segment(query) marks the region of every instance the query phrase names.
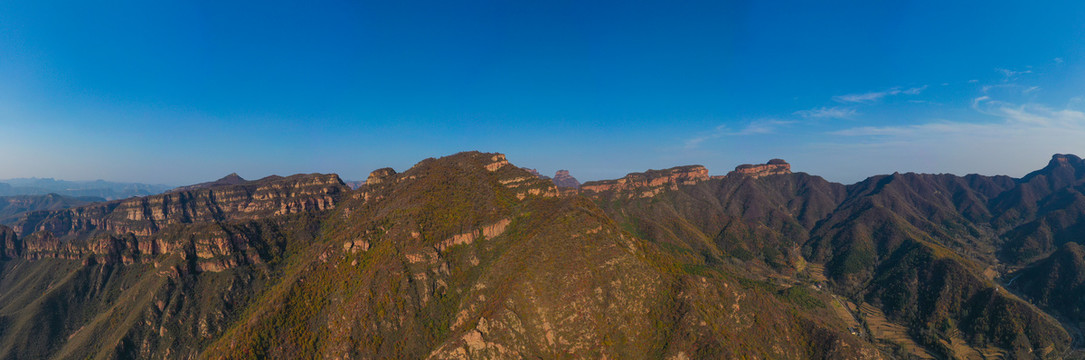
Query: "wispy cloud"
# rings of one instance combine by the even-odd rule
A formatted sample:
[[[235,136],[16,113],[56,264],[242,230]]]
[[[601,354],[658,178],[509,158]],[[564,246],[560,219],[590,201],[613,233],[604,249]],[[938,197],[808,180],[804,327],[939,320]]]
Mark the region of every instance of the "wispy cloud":
[[[1021,75],[1034,73],[1032,70],[1027,70],[1017,71],[1009,69],[1003,68],[996,68],[995,70],[1003,75],[1003,81],[1010,81],[1014,80]]]
[[[899,144],[903,138],[920,139],[940,139],[951,137],[959,140],[978,137],[1012,139],[1025,132],[1040,132],[1050,134],[1085,134],[1085,112],[1067,109],[1056,110],[1039,104],[1016,105],[993,100],[987,96],[981,96],[973,99],[973,107],[982,114],[997,117],[1000,121],[990,122],[938,121],[912,125],[875,127],[868,126],[851,128],[830,132],[831,135],[846,136],[892,137],[896,139],[885,139]]]
[[[686,140],[684,144],[686,149],[693,149],[699,146],[706,141],[720,138],[728,136],[742,136],[774,133],[779,127],[794,123],[794,121],[789,121],[774,119],[759,119],[748,123],[740,129],[733,129],[724,124],[716,127],[710,131]]]
[[[979,110],[979,105],[983,102],[989,100],[990,100],[990,96],[985,95],[974,98],[972,101],[972,107],[975,109]]]
[[[812,109],[797,111],[793,113],[804,118],[814,118],[816,119],[823,118],[844,119],[851,118],[858,114],[854,108],[840,107],[821,107]]]
[[[834,96],[832,100],[843,103],[865,103],[874,102],[890,96],[901,95],[918,95],[928,87],[924,85],[925,86],[903,89],[896,87],[882,91]]]

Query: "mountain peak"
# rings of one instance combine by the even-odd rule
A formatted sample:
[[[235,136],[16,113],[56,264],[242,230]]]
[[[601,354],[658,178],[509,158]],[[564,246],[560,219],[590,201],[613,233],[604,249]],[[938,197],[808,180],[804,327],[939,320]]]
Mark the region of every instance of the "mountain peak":
[[[580,183],[575,177],[571,176],[568,170],[558,170],[554,176],[553,181],[556,186],[560,188],[573,188],[575,189],[580,187]]]
[[[1072,166],[1082,162],[1081,158],[1073,154],[1054,154],[1050,162],[1049,163],[1048,167],[1055,166]]]
[[[1047,181],[1053,181],[1051,186],[1055,188],[1079,181],[1085,177],[1085,162],[1078,156],[1071,154],[1054,154],[1046,167],[1039,170],[1033,171],[1020,180],[1023,182],[1028,182],[1041,175],[1047,178]]]
[[[247,181],[235,172],[227,175],[215,181],[214,183],[219,184],[229,184],[233,185],[243,183]]]

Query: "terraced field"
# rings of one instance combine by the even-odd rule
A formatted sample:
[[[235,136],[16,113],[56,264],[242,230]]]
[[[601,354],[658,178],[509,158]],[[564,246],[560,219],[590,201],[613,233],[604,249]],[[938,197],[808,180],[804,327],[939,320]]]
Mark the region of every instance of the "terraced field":
[[[860,305],[859,310],[862,318],[871,334],[879,341],[887,343],[902,349],[907,353],[915,356],[921,359],[936,359],[932,355],[921,346],[913,341],[907,334],[907,329],[900,325],[888,321],[881,310],[868,303],[865,302]]]

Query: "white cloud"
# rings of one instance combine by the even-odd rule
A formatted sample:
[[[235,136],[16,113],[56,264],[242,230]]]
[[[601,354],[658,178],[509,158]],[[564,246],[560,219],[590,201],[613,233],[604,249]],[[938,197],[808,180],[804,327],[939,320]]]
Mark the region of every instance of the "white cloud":
[[[982,114],[997,117],[1000,121],[992,122],[939,121],[913,125],[897,126],[873,127],[868,126],[851,128],[830,132],[831,135],[852,136],[908,137],[914,140],[925,139],[937,139],[949,136],[955,137],[958,141],[965,138],[983,137],[1012,139],[1021,134],[1038,132],[1052,134],[1059,134],[1061,138],[1067,134],[1085,134],[1085,112],[1067,109],[1057,110],[1038,104],[1030,104],[1018,105],[992,100],[987,96],[981,96],[973,100],[973,107]],[[906,139],[897,138],[894,142]]]
[[[1055,59],[1054,57],[1054,62],[1058,64],[1062,64],[1064,61],[1064,59],[1060,57],[1056,57]]]
[[[684,143],[686,149],[694,149],[704,142],[710,140],[721,138],[727,136],[742,136],[774,133],[779,127],[794,123],[794,121],[788,121],[773,119],[759,119],[748,123],[740,129],[733,130],[725,124],[717,126],[713,130],[692,138],[686,140]]]
[[[918,95],[928,87],[925,84],[924,86],[905,89],[895,87],[884,91],[870,92],[865,93],[834,96],[832,100],[843,103],[863,103],[874,102],[886,97],[904,94],[907,95]]]
[[[973,99],[972,104],[973,108],[978,110],[978,107],[981,103],[985,101],[990,100],[989,96],[983,95],[985,96],[980,96]]]
[[[1003,75],[1005,81],[1010,81],[1016,79],[1020,75],[1033,73],[1033,71],[1031,70],[1016,71],[1014,70],[1002,68],[996,68],[995,70]]]
[[[902,91],[903,94],[912,95],[917,95],[919,94],[929,86],[925,85],[920,87],[907,89]]]
[[[824,118],[845,119],[853,117],[858,114],[854,108],[838,107],[822,107],[806,110],[795,111],[794,114],[806,118]]]

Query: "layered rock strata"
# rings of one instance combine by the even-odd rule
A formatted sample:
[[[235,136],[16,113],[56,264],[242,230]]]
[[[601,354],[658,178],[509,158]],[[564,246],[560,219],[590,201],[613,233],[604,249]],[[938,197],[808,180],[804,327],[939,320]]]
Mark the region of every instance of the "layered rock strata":
[[[622,193],[629,197],[651,197],[663,190],[676,189],[680,185],[692,185],[709,179],[708,170],[702,165],[690,165],[661,170],[649,170],[643,173],[631,173],[620,179],[613,180],[591,181],[582,184],[579,189],[586,194],[610,192]]]
[[[736,175],[749,176],[754,178],[758,178],[766,176],[775,175],[790,174],[791,172],[790,165],[785,161],[781,159],[773,159],[765,164],[744,164],[737,167],[730,173],[727,175]]]
[[[283,215],[328,210],[337,204],[342,194],[349,190],[336,174],[310,174],[285,177],[272,177],[240,184],[196,188],[147,197],[101,203],[63,210],[30,212],[12,228],[0,228],[0,257],[35,259],[44,258],[85,259],[92,255],[110,261],[129,263],[138,261],[140,255],[154,255],[180,252],[184,258],[195,257],[202,270],[214,270],[232,266],[246,259],[256,260],[256,253],[248,250],[248,241],[243,233],[229,230],[229,223],[264,219]],[[182,228],[195,235],[182,238],[160,234],[168,228]],[[229,257],[222,261],[208,261],[221,256]]]

